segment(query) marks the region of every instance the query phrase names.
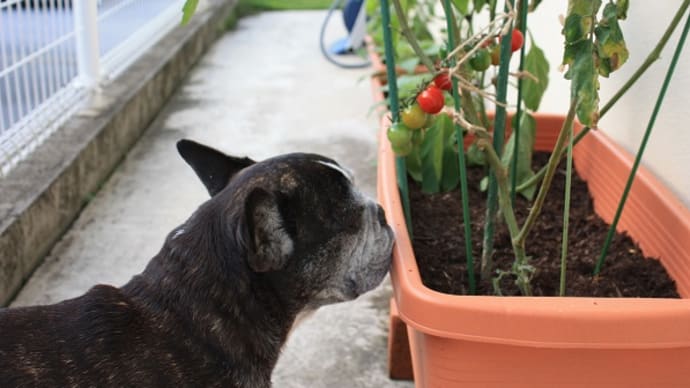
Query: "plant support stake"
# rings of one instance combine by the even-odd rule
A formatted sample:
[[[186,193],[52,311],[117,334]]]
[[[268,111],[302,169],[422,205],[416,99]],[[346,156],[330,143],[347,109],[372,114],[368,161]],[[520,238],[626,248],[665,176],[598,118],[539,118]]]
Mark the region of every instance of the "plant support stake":
[[[608,252],[609,247],[614,234],[636,174],[638,168],[654,125],[658,113],[660,109],[679,57],[682,51],[690,26],[690,12],[683,30],[667,72],[652,113],[639,148],[614,218],[609,230],[600,256],[596,264],[594,275],[598,275]]]
[[[509,70],[509,64],[511,53],[511,45],[512,27],[506,33],[501,40],[500,48],[500,60],[496,91],[496,106],[494,128],[493,147],[500,159],[503,151],[506,117],[506,110],[505,105],[506,101]],[[493,264],[492,256],[493,254],[494,232],[496,217],[498,206],[498,188],[495,173],[490,171],[489,178],[487,207],[482,252],[482,261],[481,274],[483,279],[487,279],[491,276]],[[506,11],[512,8],[512,0],[506,0]],[[510,19],[507,23],[511,23]]]
[[[461,126],[456,122],[454,123],[458,149],[458,159],[460,178],[461,198],[463,213],[464,234],[466,259],[468,275],[469,290],[469,294],[472,295],[476,293],[476,283],[474,273],[474,261],[472,253],[471,225],[470,220],[469,200],[466,169],[465,156],[463,144],[463,135]],[[448,32],[448,51],[450,52],[455,46],[453,30],[454,22],[450,0],[444,0],[443,4],[446,17]],[[458,79],[452,76],[452,93],[456,112],[460,112],[460,98],[458,88]],[[450,67],[455,66],[455,58],[451,57]]]
[[[389,101],[392,115],[391,119],[393,123],[399,122],[399,111],[397,81],[397,75],[395,69],[395,64],[390,24],[390,12],[388,0],[380,0],[381,12],[387,74],[389,89]],[[408,230],[410,235],[412,234],[412,228],[409,199],[409,191],[407,181],[407,175],[405,157],[396,156],[396,173]]]
[[[511,175],[511,191],[510,189],[511,201],[514,203],[516,195],[518,155],[520,134],[520,127],[522,108],[523,77],[518,77],[518,90],[516,114],[514,129],[514,145]],[[528,0],[520,0],[520,18],[519,29],[525,38],[527,35],[527,22]],[[524,69],[524,63],[525,57],[526,45],[524,42],[520,50],[519,72],[521,73]]]
[[[565,296],[566,288],[567,255],[568,251],[569,229],[569,218],[571,198],[572,166],[572,150],[574,145],[573,130],[573,126],[567,127],[569,139],[568,140],[567,154],[566,177],[564,199],[564,211],[563,220],[562,241],[561,254],[560,273],[559,296]]]

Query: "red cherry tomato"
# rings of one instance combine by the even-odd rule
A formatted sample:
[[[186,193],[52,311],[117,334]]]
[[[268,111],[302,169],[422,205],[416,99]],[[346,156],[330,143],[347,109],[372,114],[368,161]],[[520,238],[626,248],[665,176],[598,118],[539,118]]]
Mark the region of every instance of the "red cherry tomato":
[[[515,52],[521,48],[524,42],[524,37],[522,33],[519,29],[514,29],[512,30],[511,43],[511,52]],[[500,38],[499,36],[499,40],[500,42]]]
[[[445,72],[440,73],[435,77],[433,81],[436,87],[443,90],[450,91],[452,88],[452,82],[449,73]]]
[[[515,52],[521,48],[524,42],[524,37],[522,33],[519,29],[513,29],[512,33],[511,42],[511,52]]]
[[[437,87],[433,85],[430,85],[423,91],[417,96],[416,100],[419,105],[424,112],[431,114],[435,114],[441,111],[444,105],[444,99],[443,92]]]

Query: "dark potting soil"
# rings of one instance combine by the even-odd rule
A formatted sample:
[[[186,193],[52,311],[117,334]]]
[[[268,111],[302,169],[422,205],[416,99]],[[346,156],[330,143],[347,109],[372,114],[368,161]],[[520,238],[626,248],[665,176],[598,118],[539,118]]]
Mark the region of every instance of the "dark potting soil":
[[[567,271],[566,278],[566,296],[622,297],[679,297],[674,283],[658,260],[645,257],[635,243],[626,235],[618,233],[614,238],[602,271],[597,278],[593,278],[592,272],[601,250],[609,226],[595,214],[586,182],[574,174],[572,182]],[[468,287],[461,203],[459,189],[452,192],[429,195],[424,193],[416,182],[409,180],[413,230],[413,245],[424,285],[432,289],[449,294],[468,294]],[[558,296],[560,273],[560,263],[565,177],[565,169],[563,163],[557,172],[542,211],[528,238],[526,246],[530,262],[536,269],[531,284],[535,296]],[[480,181],[485,175],[484,168],[469,168],[468,176],[473,248],[478,294],[493,295],[494,290],[490,280],[480,280],[479,269],[486,205],[486,193],[479,190]],[[495,269],[509,270],[514,260],[509,234],[504,222],[501,218],[496,227],[494,261]],[[520,295],[512,276],[504,276],[499,284],[503,295]],[[516,216],[521,226],[528,212],[529,202],[518,195],[515,206]],[[535,169],[546,164],[548,153],[535,153],[534,160]]]

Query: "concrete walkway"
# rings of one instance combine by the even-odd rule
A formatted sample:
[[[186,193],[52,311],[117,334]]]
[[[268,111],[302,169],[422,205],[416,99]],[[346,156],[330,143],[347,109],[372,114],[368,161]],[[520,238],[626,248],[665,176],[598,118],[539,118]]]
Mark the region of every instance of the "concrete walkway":
[[[18,296],[12,306],[51,303],[79,295],[97,283],[120,285],[140,271],[160,247],[167,233],[185,220],[208,196],[192,171],[177,154],[174,143],[183,137],[206,143],[230,153],[260,159],[290,151],[316,152],[330,156],[354,170],[358,184],[373,196],[375,192],[375,157],[377,117],[366,115],[373,102],[367,77],[371,70],[342,70],[326,62],[318,51],[318,34],[325,12],[264,13],[241,20],[237,29],[221,38],[199,64],[119,168],[93,199]],[[386,371],[387,303],[391,288],[387,282],[376,290],[354,301],[321,309],[294,332],[285,348],[273,378],[276,388],[321,387],[412,387],[412,383],[389,381]],[[343,31],[330,31],[330,36],[341,36]],[[336,17],[333,25],[342,24]]]

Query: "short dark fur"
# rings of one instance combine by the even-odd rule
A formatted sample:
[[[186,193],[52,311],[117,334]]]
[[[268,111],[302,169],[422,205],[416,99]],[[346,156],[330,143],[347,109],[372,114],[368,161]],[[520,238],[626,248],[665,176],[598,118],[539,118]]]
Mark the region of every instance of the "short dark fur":
[[[0,387],[125,387],[269,387],[271,371],[298,313],[340,300],[319,299],[318,295],[332,283],[333,268],[344,265],[339,236],[359,232],[362,209],[352,204],[351,184],[344,175],[313,161],[335,162],[317,155],[290,154],[255,164],[249,159],[232,158],[190,141],[181,141],[177,147],[202,180],[212,196],[182,225],[169,234],[161,250],[150,262],[142,273],[120,288],[99,284],[82,296],[53,305],[0,309]],[[384,255],[389,255],[392,238],[379,209],[379,221],[386,233]],[[372,286],[359,285],[344,289],[351,299]],[[294,244],[287,251],[276,236],[289,236]],[[277,226],[263,219],[277,211],[282,222]],[[387,269],[388,259],[380,261],[380,265],[371,267]]]

